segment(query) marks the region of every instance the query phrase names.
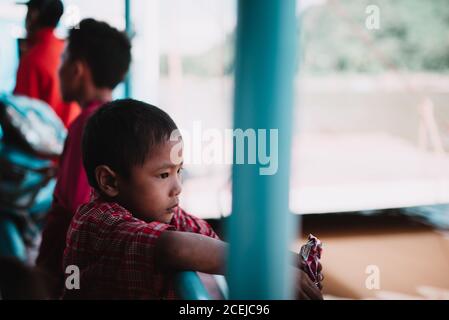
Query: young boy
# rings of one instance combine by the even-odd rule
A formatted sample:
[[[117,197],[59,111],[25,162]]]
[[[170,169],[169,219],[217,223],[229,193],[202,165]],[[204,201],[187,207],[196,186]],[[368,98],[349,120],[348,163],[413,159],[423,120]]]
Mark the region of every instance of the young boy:
[[[68,135],[60,162],[52,207],[48,215],[42,238],[37,264],[55,278],[57,285],[52,291],[52,295],[55,299],[61,296],[64,283],[64,271],[62,267],[62,259],[67,231],[73,216],[80,205],[89,201],[91,192],[82,163],[81,146],[82,133],[88,117],[104,103],[112,100],[112,91],[124,78],[128,70],[131,59],[131,43],[125,34],[103,22],[96,21],[92,19],[87,19],[80,22],[79,27],[71,30],[68,39],[68,45],[64,53],[59,73],[62,95],[65,101],[76,101],[82,108],[82,112],[69,128]]]
[[[179,206],[179,196],[181,192],[182,150],[181,140],[172,141],[171,136],[177,128],[172,119],[163,111],[153,106],[134,100],[119,100],[105,105],[90,118],[85,129],[83,139],[83,162],[90,185],[96,190],[97,195],[91,202],[81,206],[75,215],[69,228],[64,256],[64,268],[75,264],[80,270],[80,290],[65,290],[64,299],[166,299],[177,298],[174,289],[174,274],[181,270],[192,270],[212,274],[225,274],[227,244],[219,239],[207,223],[184,212]],[[321,293],[303,272],[299,292],[305,298],[321,298]]]

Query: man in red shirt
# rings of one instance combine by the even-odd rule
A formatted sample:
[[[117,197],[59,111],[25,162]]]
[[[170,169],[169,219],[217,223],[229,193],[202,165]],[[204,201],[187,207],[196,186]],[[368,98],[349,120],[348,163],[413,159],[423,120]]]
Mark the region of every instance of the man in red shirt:
[[[54,34],[54,30],[58,23],[63,13],[63,6],[60,0],[31,0],[27,3],[28,9],[26,19],[27,41],[25,46],[22,51],[22,55],[17,73],[16,85],[14,94],[27,96],[33,98],[39,99],[49,104],[67,127],[70,123],[79,113],[79,108],[76,103],[65,103],[61,97],[58,73],[62,53],[64,49],[64,41],[57,38]]]
[[[80,22],[79,27],[70,31],[67,47],[63,55],[63,62],[60,69],[61,91],[65,101],[75,101],[82,107],[82,112],[69,128],[68,135],[60,162],[52,207],[48,214],[42,237],[42,242],[37,260],[37,264],[55,278],[56,283],[52,291],[54,298],[59,297],[62,291],[64,273],[62,267],[62,259],[67,231],[73,216],[80,205],[89,201],[91,192],[82,162],[81,147],[81,139],[85,124],[92,113],[104,103],[112,99],[112,91],[124,78],[128,70],[131,59],[131,43],[125,34],[103,22],[99,22],[92,19],[87,19]]]
[[[139,101],[127,99],[111,102],[105,105],[90,118],[85,129],[83,139],[83,163],[90,184],[99,195],[89,203],[81,206],[73,218],[67,236],[67,244],[64,254],[64,267],[75,266],[79,269],[79,288],[65,287],[63,298],[68,299],[170,299],[177,298],[174,281],[176,272],[190,270],[211,274],[225,274],[227,254],[227,244],[219,239],[210,226],[204,221],[186,213],[179,206],[179,197],[182,190],[182,140],[173,136],[177,128],[170,116],[158,108]],[[297,290],[297,296],[309,299],[323,299],[320,290],[304,272],[298,269],[300,280]]]

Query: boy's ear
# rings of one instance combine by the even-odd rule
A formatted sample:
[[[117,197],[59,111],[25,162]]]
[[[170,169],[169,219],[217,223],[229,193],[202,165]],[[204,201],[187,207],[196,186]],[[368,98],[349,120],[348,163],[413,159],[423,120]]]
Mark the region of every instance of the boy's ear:
[[[100,191],[109,197],[113,197],[117,196],[119,192],[118,189],[118,185],[117,176],[115,172],[106,165],[101,165],[95,168],[95,178],[99,187]]]
[[[73,64],[73,77],[77,79],[81,79],[86,76],[85,75],[87,67],[85,62],[80,60],[76,60]]]

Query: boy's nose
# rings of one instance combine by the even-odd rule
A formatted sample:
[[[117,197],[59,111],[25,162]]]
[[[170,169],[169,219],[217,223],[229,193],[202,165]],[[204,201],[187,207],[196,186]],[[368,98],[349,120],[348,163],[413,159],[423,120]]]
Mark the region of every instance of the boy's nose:
[[[172,186],[170,194],[171,197],[177,196],[181,193],[182,189],[181,179],[176,179],[173,186]]]

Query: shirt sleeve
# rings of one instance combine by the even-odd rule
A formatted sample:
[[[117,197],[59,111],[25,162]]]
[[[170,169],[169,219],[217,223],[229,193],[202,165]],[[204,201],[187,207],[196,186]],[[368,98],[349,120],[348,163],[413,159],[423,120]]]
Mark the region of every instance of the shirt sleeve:
[[[114,219],[104,222],[102,229],[103,236],[97,245],[101,246],[96,251],[104,258],[100,259],[104,271],[108,265],[116,265],[122,272],[117,276],[117,280],[121,283],[125,284],[131,281],[129,277],[136,276],[136,278],[145,279],[148,284],[154,281],[154,277],[163,272],[158,267],[155,252],[155,248],[157,241],[164,232],[171,230],[175,231],[174,226],[168,224],[157,222],[147,223],[131,216],[120,219],[120,223],[114,226]],[[108,225],[111,225],[111,232],[108,231]]]
[[[208,236],[212,238],[219,239],[218,235],[214,231],[210,225],[205,221],[201,219],[189,214],[179,207],[177,211],[174,216],[174,224],[178,231],[182,231],[196,233]]]
[[[85,294],[91,294],[106,297],[110,294],[118,294],[126,297],[128,292],[152,292],[155,297],[162,296],[167,287],[166,277],[163,270],[159,268],[155,254],[155,246],[160,236],[167,230],[175,230],[174,226],[158,222],[148,223],[135,218],[130,215],[123,214],[123,210],[114,205],[110,207],[92,207],[95,205],[91,203],[82,206],[73,219],[67,237],[67,243],[64,255],[64,266],[75,264],[82,269],[81,281],[84,285]]]

